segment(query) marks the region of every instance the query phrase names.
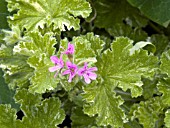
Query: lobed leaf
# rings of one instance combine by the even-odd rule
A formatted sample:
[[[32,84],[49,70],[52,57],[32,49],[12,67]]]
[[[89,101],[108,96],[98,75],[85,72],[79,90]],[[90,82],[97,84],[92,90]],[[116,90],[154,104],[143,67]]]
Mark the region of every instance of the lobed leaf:
[[[153,80],[151,79],[142,77],[143,87],[142,85],[143,89],[143,96],[146,100],[147,99],[154,97],[152,96],[157,93],[157,84],[158,80],[154,78]]]
[[[169,67],[170,63],[170,50],[169,50],[165,52],[164,52],[161,57],[161,63],[160,68],[162,72],[168,74],[166,75],[170,76],[170,65]]]
[[[138,50],[142,48],[147,48],[148,50],[149,51],[153,53],[155,53],[156,49],[156,47],[150,42],[141,41],[137,43],[136,43],[130,51],[130,54],[132,54],[137,50]]]
[[[20,55],[13,55],[13,47],[11,46],[7,46],[4,44],[2,44],[0,48],[0,63],[1,61],[0,67],[3,69],[4,73],[5,82],[9,84],[7,85],[11,88],[15,88],[16,86],[21,87],[27,87],[29,84],[30,77],[33,75],[33,68],[30,67],[26,62],[27,57]]]
[[[97,114],[96,121],[97,119],[97,125],[102,126],[106,126],[110,125],[113,127],[122,127],[123,123],[127,121],[126,118],[125,114],[121,108],[119,106],[123,104],[123,100],[120,97],[115,94],[114,90],[117,86],[118,87],[122,88],[126,92],[128,88],[129,90],[130,88],[132,97],[136,97],[142,95],[142,87],[141,75],[148,76],[148,77],[153,75],[153,72],[156,67],[157,63],[157,58],[151,55],[148,55],[147,51],[146,51],[139,49],[136,51],[131,55],[130,56],[130,51],[133,47],[132,45],[132,41],[127,38],[121,37],[120,38],[116,38],[116,40],[112,43],[111,47],[111,51],[110,49],[108,49],[103,53],[101,57],[97,56],[96,68],[97,66],[98,70],[98,73],[97,71],[98,76],[97,81],[83,88],[84,91],[83,98],[86,101],[84,107],[84,112],[90,116],[93,116]]]
[[[163,52],[167,50],[169,46],[169,42],[170,44],[168,37],[164,35],[153,34],[150,39],[150,43],[151,42],[156,46],[156,50],[155,55],[159,56],[160,57],[161,56]]]
[[[90,128],[97,125],[95,123],[95,118],[93,117],[89,117],[88,115],[84,114],[81,108],[77,107],[76,107],[74,108],[73,108],[71,116],[72,123],[72,127],[77,128],[84,128],[85,127]]]
[[[98,63],[97,61],[96,65],[98,69],[98,72],[101,76],[103,80],[111,81],[108,83],[113,83],[113,86],[117,86],[121,88],[125,91],[130,88],[132,95],[132,97],[136,97],[142,95],[142,90],[141,85],[142,87],[141,77],[142,75],[147,76],[152,76],[155,68],[156,68],[157,64],[157,58],[151,55],[148,55],[147,51],[141,49],[135,52],[134,54],[130,55],[130,51],[133,47],[132,45],[132,41],[127,38],[120,37],[115,40],[112,44],[111,49],[113,50],[109,50],[105,51],[101,58],[97,59]]]
[[[147,33],[141,29],[142,28],[137,27],[133,29],[130,25],[117,23],[118,24],[115,24],[112,26],[106,29],[109,33],[111,36],[116,37],[122,36],[127,37],[131,39],[135,42],[137,42],[142,41],[147,39]]]
[[[5,0],[1,0],[0,3],[0,9],[1,7],[0,12],[0,21],[1,25],[0,23],[0,29],[4,29],[8,28],[7,18],[6,18],[9,14],[8,10],[7,9],[7,2],[6,4]]]
[[[39,56],[44,53],[45,53],[46,56],[49,57],[55,53],[55,48],[53,47],[56,43],[56,42],[55,38],[52,37],[52,33],[46,33],[43,37],[40,33],[36,32],[32,32],[27,35],[30,36],[32,40],[28,41],[21,42],[17,45],[15,46],[13,50],[15,54],[19,54],[27,56]]]
[[[4,128],[22,128],[18,126],[20,125],[19,124],[22,122],[18,120],[15,119],[17,118],[16,114],[16,110],[12,108],[11,107],[11,106],[6,104],[4,105],[1,104],[0,107],[0,126]]]
[[[115,87],[106,82],[101,83],[93,82],[93,83],[87,86],[82,90],[84,90],[83,99],[87,100],[86,101],[86,104],[84,104],[84,113],[89,115],[91,117],[97,115],[96,120],[97,125],[100,126],[109,126],[109,125],[113,127],[122,127],[123,125],[123,121],[127,121],[125,119],[126,117],[123,111],[120,107],[123,103],[123,101],[120,96],[116,96],[115,92],[113,90],[114,88]]]
[[[42,99],[41,95],[37,94],[33,94],[29,92],[27,91],[29,90],[23,89],[21,90],[17,90],[16,93],[15,97],[14,97],[16,102],[20,104],[21,105],[20,107],[24,113],[25,116],[31,116],[32,113],[29,112],[32,111],[34,109],[35,105],[41,104],[40,103]]]
[[[37,94],[32,94],[30,93],[26,90],[21,90],[17,92],[15,98],[17,102],[21,104],[21,109],[24,113],[25,116],[24,117],[22,122],[24,127],[25,125],[27,128],[32,127],[32,124],[34,124],[33,128],[34,126],[36,128],[40,127],[44,127],[55,128],[58,124],[62,123],[62,122],[65,117],[64,111],[61,109],[60,108],[61,103],[60,102],[58,98],[50,98],[45,100],[41,102],[42,98],[41,95]]]
[[[11,28],[12,30],[11,31],[7,30],[6,31],[5,29],[1,31],[5,34],[3,35],[5,35],[3,39],[6,43],[6,45],[14,45],[16,43],[21,42],[19,41],[29,40],[24,37],[21,37],[21,32],[18,26],[12,26]]]
[[[140,104],[134,104],[130,111],[131,118],[133,121],[135,117],[136,118],[138,119],[140,124],[142,124],[144,128],[151,128],[156,127],[156,122],[163,117],[160,115],[163,114],[164,105],[161,98],[159,97],[154,97],[156,98],[152,98],[146,101],[141,101]]]
[[[158,88],[159,92],[163,93],[162,98],[163,103],[167,105],[170,105],[170,97],[169,99],[170,91],[170,78],[169,78],[165,80],[161,80],[158,84]]]
[[[80,16],[84,18],[88,17],[91,11],[91,9],[89,3],[84,0],[78,0],[80,1],[74,0],[55,0],[51,1],[47,0],[26,0],[28,1],[20,0],[7,0],[8,4],[8,10],[11,11],[18,9],[18,12],[12,16],[9,17],[9,23],[15,25],[19,25],[21,29],[22,28],[26,28],[28,31],[38,29],[38,27],[43,28],[45,23],[48,26],[53,25],[55,26],[54,30],[55,29],[59,28],[61,31],[65,31],[64,25],[69,29],[74,28],[75,30],[79,29],[79,22],[80,22],[78,18],[75,17]]]
[[[94,62],[96,61],[95,58],[98,54],[99,56],[103,48],[104,42],[97,36],[96,36],[92,33],[86,33],[88,34],[77,37],[74,37],[72,42],[76,43],[75,44],[75,62],[79,63],[82,62]]]
[[[29,58],[27,62],[29,63],[29,65],[35,69],[34,74],[34,75],[31,79],[31,86],[29,87],[29,91],[33,93],[35,92],[39,93],[43,93],[47,90],[52,90],[56,87],[57,87],[58,82],[59,82],[58,78],[54,78],[54,73],[49,72],[49,70],[48,70],[51,64],[51,61],[44,55],[46,54],[42,54],[42,55],[38,57],[34,56],[30,58]]]
[[[9,88],[7,84],[5,82],[3,77],[3,73],[1,69],[0,70],[0,86],[1,90],[0,97],[0,104],[10,104],[12,107],[17,109],[18,110],[19,109],[19,105],[15,103],[14,99],[13,98],[13,97],[15,93],[15,91],[10,89]]]
[[[165,119],[164,117],[165,126],[168,128],[170,128],[170,110],[168,109],[165,113]]]
[[[56,128],[58,124],[62,123],[65,117],[64,111],[60,107],[61,104],[58,98],[50,98],[45,100],[41,102],[41,100],[40,95],[36,94],[35,95],[30,93],[26,90],[22,90],[18,91],[15,97],[17,102],[20,103],[21,103],[21,109],[24,113],[24,117],[23,117],[22,121],[16,119],[16,111],[15,109],[11,109],[11,107],[7,105],[0,105],[0,112],[1,110],[0,117],[0,125],[4,127],[2,128],[24,128],[22,127],[29,128],[31,127],[34,128],[46,127],[51,128]]]
[[[57,85],[58,80],[53,77],[54,75],[54,73],[50,73],[48,69],[53,66],[54,66],[52,62],[50,60],[50,56],[51,56],[55,53],[55,49],[54,46],[56,43],[56,42],[55,38],[52,37],[52,33],[47,33],[43,36],[39,34],[41,33],[36,32],[32,32],[28,34],[31,38],[30,42],[21,42],[17,45],[15,46],[13,50],[15,54],[18,54],[23,55],[28,57],[27,62],[28,63],[30,67],[34,68],[34,75],[31,77],[30,82],[31,80],[31,85],[29,88],[29,89],[32,93],[36,92],[39,93],[43,93],[47,90],[51,90],[54,89]]]

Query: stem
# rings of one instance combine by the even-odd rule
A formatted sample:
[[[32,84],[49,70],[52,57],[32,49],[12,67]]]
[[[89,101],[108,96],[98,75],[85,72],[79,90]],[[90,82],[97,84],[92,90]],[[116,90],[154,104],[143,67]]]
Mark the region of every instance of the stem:
[[[162,34],[164,33],[155,25],[151,22],[148,23],[157,33]]]
[[[115,89],[115,92],[118,94],[126,96],[131,96],[131,94],[127,92],[122,91],[117,89]]]
[[[117,93],[116,94],[120,95],[125,101],[138,102],[144,100],[143,97],[133,98],[132,97],[130,92],[125,92],[119,89],[118,89],[113,90]]]

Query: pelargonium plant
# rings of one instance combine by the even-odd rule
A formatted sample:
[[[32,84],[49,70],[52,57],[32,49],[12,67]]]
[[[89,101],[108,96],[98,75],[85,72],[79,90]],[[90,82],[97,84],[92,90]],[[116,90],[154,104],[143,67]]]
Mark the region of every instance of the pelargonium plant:
[[[170,14],[169,10],[170,4],[169,0],[146,1],[140,0],[37,0],[1,0],[0,5],[0,73],[0,128],[64,128],[62,127],[74,128],[170,128],[170,44],[170,24]]]

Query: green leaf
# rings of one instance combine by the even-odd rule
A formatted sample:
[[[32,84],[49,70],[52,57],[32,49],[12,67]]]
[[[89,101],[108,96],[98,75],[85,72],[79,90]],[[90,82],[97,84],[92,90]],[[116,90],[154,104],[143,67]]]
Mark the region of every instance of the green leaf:
[[[29,65],[35,69],[34,74],[34,75],[31,79],[31,86],[29,87],[29,91],[33,93],[35,92],[39,93],[43,93],[47,90],[52,90],[56,87],[57,87],[58,82],[59,82],[58,78],[54,78],[54,73],[49,72],[49,70],[48,70],[52,62],[51,63],[50,59],[45,56],[45,54],[42,54],[42,55],[38,57],[34,56],[30,58],[29,58],[27,62],[29,63]]]
[[[9,89],[7,84],[5,82],[3,77],[3,73],[1,69],[0,70],[0,87],[1,91],[0,96],[0,104],[10,104],[12,107],[17,109],[18,110],[19,109],[19,105],[15,103],[14,99],[13,98],[13,97],[15,93],[15,91]]]
[[[125,91],[130,88],[132,95],[132,97],[136,97],[142,95],[142,90],[141,85],[142,87],[141,76],[146,76],[151,77],[157,65],[157,58],[152,55],[148,55],[147,51],[141,49],[135,52],[134,54],[130,55],[130,52],[133,47],[132,45],[132,41],[127,38],[119,37],[121,38],[116,38],[116,39],[112,44],[111,49],[113,50],[106,50],[102,56],[102,58],[98,58],[97,61],[96,65],[98,69],[98,75],[99,73],[104,81],[106,80],[108,84],[113,83],[113,86],[117,86],[121,88]]]
[[[94,6],[97,15],[95,20],[94,21],[95,25],[100,28],[109,28],[118,23],[119,23],[123,24],[123,20],[124,21],[131,26],[139,27],[143,27],[146,26],[148,20],[141,16],[140,12],[135,8],[130,5],[126,0],[97,0],[94,2]]]
[[[148,50],[149,51],[153,53],[155,53],[156,49],[156,48],[151,42],[139,41],[141,42],[137,42],[130,51],[130,54],[132,54],[137,50],[141,49],[142,48],[147,48]]]
[[[140,104],[133,104],[135,105],[131,108],[130,112],[131,118],[133,121],[136,117],[138,119],[140,124],[142,124],[144,128],[152,128],[156,127],[156,123],[160,118],[163,113],[164,106],[161,98],[159,97],[154,97],[156,98],[152,98],[144,102],[145,101],[141,101]]]
[[[39,33],[37,32],[32,32],[28,35],[33,39],[29,41],[31,42],[21,42],[17,45],[15,46],[13,50],[15,54],[19,54],[21,55],[28,56],[29,57],[27,61],[28,64],[36,70],[34,70],[34,74],[31,78],[31,85],[29,88],[29,89],[32,93],[36,92],[39,93],[43,93],[47,90],[51,90],[55,88],[57,85],[58,81],[55,77],[54,79],[54,73],[49,72],[48,68],[54,66],[52,62],[50,60],[50,56],[51,56],[55,53],[55,49],[54,46],[56,43],[56,42],[55,38],[52,37],[52,33],[48,33],[43,36]]]
[[[159,24],[163,26],[167,27],[170,21],[170,13],[168,13],[169,8],[170,4],[170,1],[168,0],[163,0],[165,1],[159,0],[152,1],[144,0],[127,0],[130,4],[140,9],[141,12],[150,19]],[[160,13],[155,13],[155,12],[159,12]]]
[[[25,118],[24,117],[23,122],[24,126],[27,126],[28,128],[32,127],[32,125],[33,123],[35,128],[42,127],[56,128],[59,123],[60,125],[63,121],[65,117],[64,111],[61,109],[60,108],[61,103],[60,103],[59,99],[55,98],[49,98],[51,99],[44,100],[41,105],[37,106],[31,111],[31,117]]]
[[[26,1],[20,0],[7,0],[8,4],[8,10],[11,11],[18,9],[19,9],[17,13],[10,17],[9,18],[9,23],[15,25],[19,25],[21,29],[22,28],[26,28],[28,31],[37,29],[38,27],[43,28],[45,23],[48,26],[54,24],[55,28],[53,29],[55,29],[59,28],[61,31],[65,31],[64,25],[69,29],[74,28],[75,30],[79,29],[79,22],[80,22],[78,18],[75,17],[80,16],[84,18],[88,17],[91,11],[91,9],[89,3],[84,0],[76,1],[78,0],[55,0],[51,1],[47,0],[30,0]]]
[[[33,68],[32,68],[28,65],[26,61],[29,58],[24,55],[14,54],[13,52],[13,48],[15,43],[19,43],[21,41],[28,41],[31,39],[27,36],[21,37],[21,33],[18,27],[16,26],[12,26],[12,31],[3,30],[4,35],[5,33],[5,38],[2,39],[6,42],[2,44],[1,45],[0,52],[1,64],[0,66],[3,70],[5,74],[4,75],[6,83],[8,83],[8,86],[11,88],[15,88],[16,86],[21,87],[26,87],[30,84],[29,82],[30,78],[33,74]]]
[[[153,80],[146,78],[142,77],[143,87],[142,85],[143,89],[143,95],[145,99],[148,99],[153,97],[153,94],[156,94],[157,90],[157,79],[153,79]]]
[[[54,128],[64,120],[65,116],[64,112],[60,107],[61,104],[58,98],[50,98],[45,100],[41,102],[41,98],[42,99],[39,94],[32,94],[30,93],[26,90],[21,90],[17,92],[15,98],[17,102],[21,104],[21,109],[24,113],[25,116],[24,117],[22,122],[23,124],[23,126],[27,126],[27,128],[32,127],[32,125],[33,123],[35,128],[44,127]]]
[[[91,33],[86,33],[88,34],[77,37],[74,37],[72,42],[74,42],[75,46],[75,61],[78,65],[83,63],[84,64],[83,62],[94,62],[92,63],[96,62],[95,56],[100,55],[101,51],[103,48],[104,42],[98,37],[93,35],[95,34]]]
[[[30,93],[26,90],[19,90],[21,91],[17,91],[15,98],[18,103],[21,103],[21,109],[24,113],[24,117],[23,117],[22,121],[16,119],[16,110],[11,108],[9,105],[0,105],[0,125],[4,127],[2,128],[24,128],[22,127],[29,128],[38,128],[45,127],[52,128],[56,128],[58,124],[62,123],[63,119],[64,121],[65,115],[63,109],[60,108],[61,104],[58,98],[50,98],[43,101],[41,101],[41,99],[40,95],[36,94],[35,95]]]
[[[4,40],[3,39],[5,35],[4,36],[4,32],[3,34],[1,30],[0,31],[0,44],[4,43]]]
[[[84,35],[77,37],[73,38],[73,43],[74,41],[76,45],[76,43],[80,45],[81,43],[85,43],[86,45],[86,43],[90,44],[91,42],[91,49],[93,49],[95,54],[97,55],[100,54],[101,50],[102,51],[104,43],[102,40],[100,40],[99,36],[95,35],[92,33],[87,33],[87,34],[83,36]],[[79,49],[77,46],[77,51]]]
[[[10,107],[12,106],[6,104],[4,105],[0,105],[0,126],[3,128],[22,128],[20,127],[19,127],[19,123],[21,123],[21,121],[20,120],[16,120],[17,116],[16,115],[16,110]]]
[[[3,42],[4,40],[7,46],[12,46],[17,45],[15,44],[25,41],[23,42],[30,41],[31,40],[29,36],[25,36],[28,35],[26,33],[24,34],[20,29],[18,26],[11,26],[11,29],[13,30],[9,30],[3,29],[2,32],[4,36],[3,38]]]
[[[27,40],[22,37],[21,36],[21,32],[18,26],[12,26],[11,28],[12,30],[11,31],[7,30],[2,30],[2,31],[5,35],[6,36],[2,39],[6,42],[7,45],[13,45],[18,42],[23,40]]]
[[[44,54],[48,57],[52,56],[55,52],[55,48],[53,47],[56,43],[56,41],[54,37],[52,37],[52,33],[46,33],[43,37],[40,33],[36,32],[32,32],[27,35],[33,39],[29,41],[20,42],[18,45],[15,46],[13,50],[15,54],[19,54],[31,57],[32,56],[37,56],[37,57],[43,54]]]
[[[14,48],[11,46],[7,46],[3,44],[1,46],[1,50],[0,54],[1,58],[3,58],[1,66],[4,70],[8,69],[5,73],[6,80],[9,85],[9,86],[13,87],[17,86],[21,87],[30,85],[30,80],[32,85],[29,88],[30,91],[34,93],[35,92],[42,93],[46,91],[47,89],[50,90],[55,88],[53,87],[56,87],[58,82],[54,78],[54,73],[49,73],[48,68],[53,66],[53,64],[50,60],[50,56],[54,54],[55,52],[55,48],[53,47],[56,43],[56,42],[55,38],[53,38],[51,33],[48,33],[43,36],[39,35],[41,34],[36,32],[32,32],[29,35],[30,40],[26,40],[18,43]],[[28,36],[24,37],[27,38]]]
[[[157,65],[157,58],[151,55],[148,55],[147,51],[141,49],[136,51],[134,54],[130,55],[130,51],[132,47],[133,49],[132,41],[127,38],[120,37],[122,38],[116,38],[116,40],[112,43],[111,48],[111,50],[109,49],[105,51],[104,52],[101,57],[97,56],[96,68],[97,66],[98,70],[98,73],[97,71],[98,76],[97,81],[95,81],[82,89],[84,90],[83,99],[85,99],[86,103],[84,106],[84,112],[90,116],[94,116],[96,114],[98,115],[96,119],[99,126],[103,125],[104,126],[110,125],[113,127],[119,127],[123,126],[123,122],[126,122],[126,118],[122,109],[120,109],[120,105],[123,105],[123,100],[119,97],[121,96],[116,96],[114,90],[117,86],[123,89],[123,91],[128,91],[126,90],[130,88],[132,97],[136,97],[142,95],[142,84],[141,77],[142,75],[147,76],[153,76],[153,72]]]
[[[88,39],[87,41],[82,39],[80,36],[80,38],[78,37],[80,39],[74,39],[75,45],[75,50],[76,48],[75,55],[75,60],[77,63],[83,60],[90,58],[94,58],[95,57],[95,53],[94,52],[92,48],[91,50],[91,43],[89,43]]]
[[[153,43],[156,47],[156,50],[155,55],[160,56],[161,56],[162,53],[168,49],[169,45],[169,40],[167,36],[158,34],[153,34],[150,39],[149,41]]]
[[[107,126],[109,125],[113,127],[122,127],[123,125],[123,121],[126,121],[126,117],[123,111],[120,107],[123,103],[123,101],[120,96],[116,96],[115,92],[113,91],[114,87],[115,86],[111,86],[106,80],[106,82],[100,83],[94,82],[85,87],[84,90],[83,98],[86,100],[86,104],[84,106],[84,113],[89,115],[91,117],[97,115],[96,120],[98,126]]]
[[[170,128],[170,110],[168,109],[165,113],[165,120],[164,118],[165,126],[168,128]]]
[[[0,56],[1,60],[0,61],[1,62],[0,67],[3,69],[4,73],[5,82],[8,83],[8,86],[13,89],[14,88],[17,86],[20,87],[27,87],[29,84],[30,77],[33,75],[33,68],[30,67],[26,62],[27,57],[20,55],[13,55],[13,47],[9,46],[7,46],[4,44],[2,44],[0,48]]]
[[[164,52],[161,57],[161,63],[160,68],[163,73],[166,73],[169,77],[170,75],[170,50],[169,50],[165,52]]]
[[[5,0],[1,0],[0,3],[0,9],[1,7],[0,12],[0,29],[4,29],[8,28],[7,18],[6,18],[9,14],[8,10],[7,9],[7,2],[6,4]]]
[[[147,39],[147,33],[142,30],[142,29],[137,27],[133,29],[131,26],[124,24],[116,23],[118,24],[114,24],[114,26],[107,28],[107,30],[111,36],[117,37],[122,36],[127,37],[133,40],[135,41],[133,42],[137,42],[142,41]]]
[[[26,117],[27,116],[29,116],[33,113],[30,113],[31,109],[32,111],[35,106],[36,105],[40,104],[40,103],[42,99],[41,95],[39,94],[33,94],[28,91],[29,90],[23,89],[21,90],[17,90],[16,93],[15,97],[14,97],[16,102],[22,105],[20,106],[22,107],[20,107],[24,113]]]
[[[162,99],[163,103],[168,105],[169,107],[170,103],[170,97],[169,99],[170,91],[170,78],[169,78],[165,80],[161,80],[158,85],[158,89],[162,94],[163,92]]]
[[[95,123],[95,118],[94,117],[90,117],[87,115],[83,113],[82,108],[78,107],[74,107],[76,108],[73,108],[71,116],[72,123],[72,127],[77,128],[83,128],[87,127],[90,128],[97,125]]]

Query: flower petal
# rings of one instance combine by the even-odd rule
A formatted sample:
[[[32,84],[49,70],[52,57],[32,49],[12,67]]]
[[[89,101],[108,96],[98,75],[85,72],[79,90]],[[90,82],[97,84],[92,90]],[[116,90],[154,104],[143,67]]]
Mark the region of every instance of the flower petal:
[[[97,76],[95,73],[91,72],[87,72],[88,77],[93,80],[96,80]]]
[[[86,83],[89,84],[91,81],[88,76],[89,75],[85,74],[83,76]]]
[[[66,65],[69,70],[72,66],[72,63],[69,61],[68,62],[67,60]]]
[[[77,72],[78,68],[76,64],[72,64],[72,63],[68,61],[67,63],[66,61],[67,68],[73,70],[75,71],[73,72]]]
[[[59,61],[58,57],[54,56],[51,56],[50,58],[53,63],[55,64],[59,63]]]
[[[88,69],[88,65],[86,61],[84,64],[84,67],[83,67],[86,71]]]
[[[77,65],[73,64],[72,67],[76,72],[78,69]]]
[[[81,76],[84,74],[85,70],[84,68],[80,68],[78,71],[78,75]]]
[[[70,70],[66,70],[61,74],[63,75],[70,74]]]
[[[50,67],[49,70],[51,72],[53,72],[60,69],[60,67],[58,66],[53,66],[55,67]]]
[[[58,64],[63,67],[64,67],[64,61],[62,60],[62,56],[61,54],[60,59]]]
[[[74,54],[74,45],[69,42],[68,45],[68,49],[67,50],[69,54]]]
[[[98,70],[97,67],[91,67],[93,68],[89,68],[88,71],[97,71]]]

